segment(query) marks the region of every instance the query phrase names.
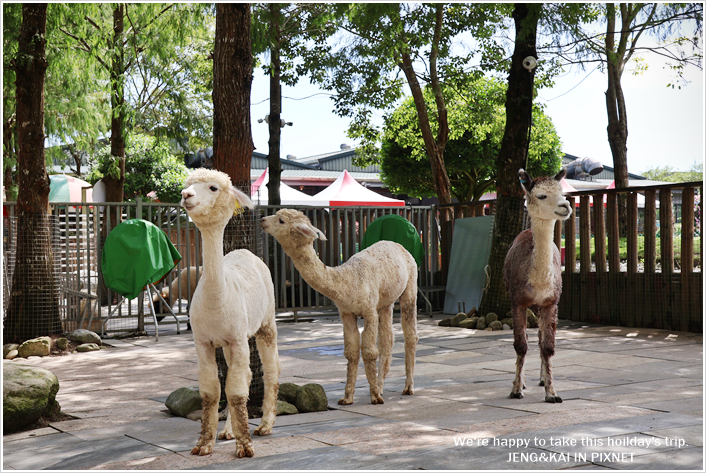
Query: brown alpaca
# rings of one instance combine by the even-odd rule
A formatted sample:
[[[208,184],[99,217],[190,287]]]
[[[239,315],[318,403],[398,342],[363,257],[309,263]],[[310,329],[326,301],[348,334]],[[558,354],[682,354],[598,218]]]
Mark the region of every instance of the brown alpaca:
[[[523,398],[524,378],[524,360],[528,349],[526,328],[527,322],[526,309],[531,306],[538,306],[539,330],[538,334],[541,359],[540,385],[545,386],[545,402],[558,403],[563,401],[554,390],[551,365],[551,358],[555,352],[555,338],[557,319],[557,306],[562,290],[560,253],[553,241],[553,232],[556,220],[565,220],[571,215],[571,207],[564,197],[560,182],[567,172],[563,169],[556,176],[533,179],[524,170],[520,168],[519,177],[524,192],[532,227],[522,232],[517,236],[507,254],[504,265],[504,279],[510,298],[512,312],[515,350],[517,355],[516,375],[509,398]]]

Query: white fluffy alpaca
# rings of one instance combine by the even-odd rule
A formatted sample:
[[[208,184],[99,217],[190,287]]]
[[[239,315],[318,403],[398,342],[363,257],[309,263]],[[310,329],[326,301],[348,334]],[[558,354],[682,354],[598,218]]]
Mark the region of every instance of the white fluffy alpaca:
[[[315,239],[327,240],[322,232],[311,225],[309,219],[300,212],[284,208],[273,215],[262,219],[262,228],[277,239],[305,280],[311,287],[333,300],[339,310],[344,332],[344,354],[347,359],[347,378],[344,397],[337,402],[343,406],[353,403],[358,365],[361,351],[370,388],[371,402],[375,404],[385,403],[382,397],[384,380],[389,370],[394,339],[392,328],[393,305],[399,298],[401,307],[401,321],[405,342],[405,360],[406,380],[403,394],[413,395],[413,379],[417,337],[416,322],[417,265],[411,254],[400,244],[388,241],[381,241],[353,256],[343,265],[336,267],[327,267],[318,259],[312,244]],[[357,316],[364,317],[364,328],[361,339],[357,324]],[[380,362],[379,371],[376,365],[379,356]]]
[[[253,447],[249,431],[246,405],[251,377],[248,340],[254,334],[263,367],[265,389],[262,420],[255,433],[261,435],[270,434],[274,425],[280,368],[277,347],[274,289],[269,269],[258,257],[246,250],[235,250],[223,257],[223,238],[225,226],[234,213],[236,202],[243,207],[253,207],[248,197],[233,187],[227,175],[217,171],[197,169],[186,180],[181,204],[201,231],[203,244],[203,273],[191,301],[190,317],[198,359],[199,388],[203,403],[203,411],[201,435],[191,454],[206,455],[211,453],[215,444],[220,390],[215,353],[216,347],[222,347],[228,366],[225,391],[229,405],[229,418],[219,438],[235,437],[237,457],[253,456]]]

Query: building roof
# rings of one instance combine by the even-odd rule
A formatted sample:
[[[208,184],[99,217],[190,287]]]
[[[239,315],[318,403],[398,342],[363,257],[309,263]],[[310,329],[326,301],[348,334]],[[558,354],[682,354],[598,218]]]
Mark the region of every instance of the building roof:
[[[615,172],[614,168],[606,165],[601,161],[599,160],[603,167],[603,171],[597,175],[593,176],[594,180],[597,179],[607,179],[614,180]],[[562,158],[563,164],[568,164],[580,158],[577,156],[566,153]],[[637,175],[638,174],[628,173],[628,178],[631,179],[642,180],[647,179],[643,176]]]

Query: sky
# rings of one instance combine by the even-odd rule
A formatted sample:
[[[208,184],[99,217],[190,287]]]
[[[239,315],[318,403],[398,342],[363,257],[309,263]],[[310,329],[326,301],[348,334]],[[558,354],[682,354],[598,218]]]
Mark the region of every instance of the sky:
[[[638,77],[626,71],[622,78],[628,118],[628,171],[637,174],[651,168],[669,166],[676,170],[685,171],[704,159],[704,73],[694,68],[687,69],[686,76],[689,84],[679,89],[666,88],[671,79],[671,72],[663,67],[663,61],[647,57],[648,70]],[[607,76],[590,68],[582,72],[570,72],[556,79],[554,88],[540,90],[538,101],[547,105],[546,112],[552,119],[562,143],[563,152],[580,157],[591,157],[608,166],[614,166],[607,138],[607,116],[604,92],[607,88]],[[326,92],[311,84],[304,78],[294,87],[282,86],[282,118],[294,124],[281,130],[281,156],[293,155],[302,158],[337,151],[343,143],[355,146],[356,142],[345,135],[350,119],[337,116],[333,111],[333,102]],[[257,123],[257,118],[264,118],[269,111],[269,80],[259,68],[255,73],[252,89],[251,108],[253,140],[257,151],[267,155],[269,135],[266,123]],[[377,119],[381,120],[381,113],[376,113]]]

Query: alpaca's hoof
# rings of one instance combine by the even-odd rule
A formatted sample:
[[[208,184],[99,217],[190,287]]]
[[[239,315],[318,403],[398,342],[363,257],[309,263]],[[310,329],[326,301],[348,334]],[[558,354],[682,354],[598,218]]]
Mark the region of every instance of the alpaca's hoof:
[[[414,394],[412,386],[407,386],[402,393],[402,395],[412,395]]]
[[[539,384],[539,386],[545,386],[545,384],[544,380],[540,379]]]
[[[199,446],[198,445],[192,449],[191,452],[192,455],[197,455],[201,456],[210,455],[212,452],[213,448],[211,445]]]
[[[524,396],[522,392],[511,392],[509,396],[510,399],[522,399]]]
[[[349,399],[345,397],[341,399],[338,402],[339,405],[350,405],[353,403],[353,399]]]
[[[236,443],[236,458],[253,457],[254,455],[254,451],[252,446],[252,442],[248,442],[247,444],[242,444],[239,442]]]
[[[272,428],[273,426],[266,424],[261,424],[254,430],[254,434],[262,436],[269,435],[272,433]]]
[[[384,399],[381,397],[383,396],[371,394],[371,403],[375,405],[378,404],[384,404]]]
[[[231,432],[228,432],[224,430],[218,434],[218,439],[221,440],[231,440],[235,438]]]
[[[555,395],[546,395],[545,398],[545,402],[552,403],[561,403],[563,402],[561,397],[559,395],[553,394]]]

